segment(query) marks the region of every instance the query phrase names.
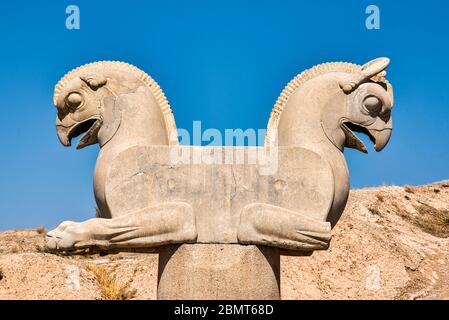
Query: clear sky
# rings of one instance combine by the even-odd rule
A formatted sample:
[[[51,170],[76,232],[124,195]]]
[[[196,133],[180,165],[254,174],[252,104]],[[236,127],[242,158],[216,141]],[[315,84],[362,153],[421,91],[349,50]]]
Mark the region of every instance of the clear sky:
[[[370,155],[350,150],[346,154],[353,188],[386,184],[422,184],[449,178],[449,80],[449,2],[432,0],[422,1],[355,1],[351,0],[331,1],[228,0],[224,1],[175,0],[161,1],[47,1],[0,1],[0,109],[2,121],[0,128],[0,229],[25,228],[41,225],[51,228],[64,220],[82,221],[94,215],[95,205],[92,187],[92,174],[98,150],[97,146],[79,150],[61,147],[55,133],[55,110],[52,104],[53,87],[62,75],[74,67],[98,60],[121,60],[136,65],[154,77],[163,88],[173,107],[178,127],[191,130],[193,120],[202,120],[202,128],[256,128],[265,128],[273,104],[285,84],[298,73],[316,64],[333,61],[346,61],[361,64],[380,56],[390,57],[389,78],[395,89],[394,129],[392,139],[384,152],[375,153],[370,143]],[[78,5],[81,12],[81,30],[67,30],[65,8],[70,4]],[[365,26],[365,9],[370,3],[380,7],[380,30],[368,30]]]

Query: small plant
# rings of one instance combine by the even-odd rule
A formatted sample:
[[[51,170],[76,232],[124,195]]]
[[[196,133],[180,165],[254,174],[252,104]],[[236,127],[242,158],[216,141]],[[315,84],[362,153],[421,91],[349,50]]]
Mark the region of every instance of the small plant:
[[[378,201],[382,203],[382,201],[383,203],[385,199],[383,194],[381,193],[376,193],[376,195],[375,195]]]
[[[427,232],[435,236],[444,238],[449,237],[449,210],[439,209],[433,207],[426,204],[423,204],[416,208],[419,214],[420,218],[417,222],[417,225]]]
[[[0,268],[0,280],[1,280],[5,277],[3,272]]]
[[[19,251],[19,247],[16,245],[14,245],[11,249],[11,253],[18,253]]]
[[[407,185],[405,186],[404,187],[404,191],[408,193],[414,194],[415,192],[415,188],[411,186]]]
[[[46,233],[46,228],[43,226],[38,226],[40,227],[36,228],[36,232],[41,235],[45,235]]]
[[[86,264],[85,268],[89,271],[93,272],[96,278],[101,294],[102,298],[106,300],[128,300],[133,298],[136,294],[136,290],[130,290],[129,286],[129,282],[124,285],[117,284],[116,278],[108,273],[107,269],[103,267],[91,264]]]
[[[422,292],[422,290],[429,286],[426,279],[419,273],[415,272],[416,273],[409,272],[409,277],[410,275],[411,280],[408,281],[405,286],[399,289],[399,293],[393,298],[396,300],[408,300],[413,299],[416,295],[416,293]]]
[[[433,189],[434,193],[440,193],[441,190],[437,188],[435,188]]]
[[[41,253],[52,253],[50,249],[48,247],[44,246],[36,246],[36,252]]]
[[[418,206],[414,206],[416,210],[416,214],[407,213],[406,211],[402,210],[398,207],[397,211],[402,218],[414,225],[418,227],[422,230],[437,237],[445,238],[449,236],[449,210],[441,209],[436,208],[424,203]]]
[[[368,207],[368,209],[371,213],[375,215],[382,216],[382,213],[377,209],[379,208]]]

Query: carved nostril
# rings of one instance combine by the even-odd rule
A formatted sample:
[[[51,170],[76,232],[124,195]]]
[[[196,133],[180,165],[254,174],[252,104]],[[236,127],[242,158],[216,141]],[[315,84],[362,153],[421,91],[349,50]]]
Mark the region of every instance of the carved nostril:
[[[386,123],[390,120],[391,116],[391,109],[389,109],[385,108],[385,110],[381,110],[383,111],[379,114],[379,118]]]
[[[66,114],[64,114],[60,111],[58,109],[57,116],[58,120],[61,121],[62,121],[65,115]]]

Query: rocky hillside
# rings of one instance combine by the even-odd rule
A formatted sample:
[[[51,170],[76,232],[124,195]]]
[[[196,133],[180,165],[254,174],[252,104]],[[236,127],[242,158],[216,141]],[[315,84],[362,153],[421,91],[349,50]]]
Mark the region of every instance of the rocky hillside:
[[[315,253],[310,257],[283,257],[281,265],[282,299],[449,299],[449,195],[449,181],[418,187],[397,187],[393,186],[365,189],[352,191],[344,216],[335,229],[330,250]],[[44,246],[44,229],[9,231],[0,233],[0,299],[156,299],[157,255],[138,253],[97,254],[64,256],[48,253]]]

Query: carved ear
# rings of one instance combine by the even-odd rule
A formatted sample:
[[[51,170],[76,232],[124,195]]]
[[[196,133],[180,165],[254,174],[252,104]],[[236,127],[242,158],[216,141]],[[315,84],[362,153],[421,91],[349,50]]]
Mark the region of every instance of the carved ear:
[[[80,76],[80,79],[86,83],[91,89],[96,90],[101,87],[105,85],[107,83],[107,79],[103,76],[101,75],[92,74],[88,75]]]
[[[365,79],[369,79],[383,71],[387,68],[390,62],[389,58],[382,57],[384,58],[378,58],[371,61],[362,66],[361,71]]]

